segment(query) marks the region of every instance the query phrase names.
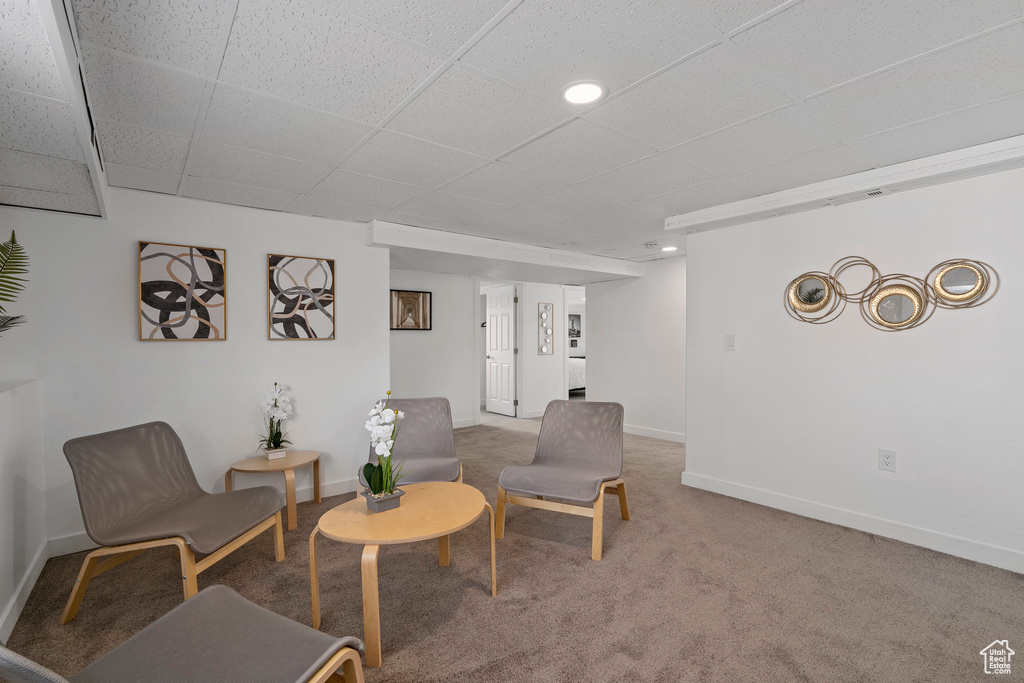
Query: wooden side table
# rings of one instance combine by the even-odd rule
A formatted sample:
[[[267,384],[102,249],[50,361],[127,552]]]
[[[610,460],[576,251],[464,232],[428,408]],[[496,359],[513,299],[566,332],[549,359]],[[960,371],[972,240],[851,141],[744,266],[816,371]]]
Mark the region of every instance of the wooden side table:
[[[313,480],[314,502],[321,503],[320,451],[288,451],[284,458],[269,460],[264,456],[258,456],[235,462],[225,474],[225,491],[232,491],[232,472],[236,471],[253,473],[272,472],[283,472],[285,477],[288,521],[288,530],[294,530],[297,526],[297,518],[294,468],[312,464]]]
[[[310,537],[310,565],[313,626],[319,628],[321,620],[316,538],[319,533],[332,540],[364,545],[361,563],[366,667],[379,667],[382,663],[377,559],[380,545],[404,543],[437,538],[440,566],[450,566],[449,534],[465,528],[478,519],[486,509],[489,519],[491,575],[491,595],[497,596],[495,557],[495,530],[493,510],[480,491],[466,484],[455,482],[431,482],[400,486],[405,492],[399,508],[371,514],[362,495],[323,514]]]

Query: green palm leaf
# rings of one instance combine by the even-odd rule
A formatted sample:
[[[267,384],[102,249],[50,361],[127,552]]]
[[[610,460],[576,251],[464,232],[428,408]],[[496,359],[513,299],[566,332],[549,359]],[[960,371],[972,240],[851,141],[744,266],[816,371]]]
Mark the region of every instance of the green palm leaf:
[[[14,231],[12,231],[11,239],[0,245],[0,302],[13,302],[19,293],[24,290],[24,283],[28,280],[17,276],[27,274],[29,262],[27,253],[21,245],[17,243]],[[6,313],[4,307],[0,304],[0,313]]]
[[[28,321],[25,317],[20,315],[16,316],[0,315],[0,334]]]

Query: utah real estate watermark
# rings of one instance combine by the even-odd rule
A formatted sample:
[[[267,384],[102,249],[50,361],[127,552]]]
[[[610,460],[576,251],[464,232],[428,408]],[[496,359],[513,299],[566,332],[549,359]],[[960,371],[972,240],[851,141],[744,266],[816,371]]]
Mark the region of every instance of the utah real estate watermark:
[[[1011,659],[1015,653],[1009,646],[1008,641],[1004,639],[994,641],[979,652],[984,657],[984,674],[1011,674]]]

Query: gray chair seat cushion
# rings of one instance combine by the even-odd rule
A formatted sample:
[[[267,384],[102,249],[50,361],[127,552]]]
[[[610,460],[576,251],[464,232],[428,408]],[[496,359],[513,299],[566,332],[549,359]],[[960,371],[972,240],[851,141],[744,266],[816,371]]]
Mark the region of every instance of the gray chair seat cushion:
[[[148,510],[144,516],[125,520],[118,526],[106,529],[104,545],[116,545],[182,536],[195,553],[206,555],[213,552],[281,510],[285,503],[284,496],[274,487],[262,486],[217,494],[201,493]]]
[[[365,655],[363,643],[353,637],[336,638],[284,617],[249,602],[227,587],[216,584],[200,592],[92,664],[70,678],[71,683],[108,683],[114,681],[160,683],[215,681],[219,683],[298,682],[305,681],[342,647],[350,647]]]
[[[590,472],[551,465],[532,464],[524,466],[506,466],[499,475],[499,485],[507,491],[547,497],[579,503],[592,503],[597,499],[603,482],[617,479],[618,475],[609,476],[596,472]]]
[[[434,457],[424,457],[402,460],[395,455],[395,464],[402,463],[402,475],[399,485],[425,482],[448,481],[454,481],[458,478],[460,470],[460,462],[457,458]],[[362,470],[360,469],[358,475],[361,485],[367,486]]]

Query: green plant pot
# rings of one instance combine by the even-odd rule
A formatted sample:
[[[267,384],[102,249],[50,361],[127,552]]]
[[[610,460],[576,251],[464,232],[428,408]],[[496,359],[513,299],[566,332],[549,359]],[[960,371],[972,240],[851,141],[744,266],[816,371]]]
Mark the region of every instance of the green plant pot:
[[[366,499],[367,509],[371,512],[381,512],[393,509],[398,508],[400,504],[400,497],[405,493],[400,489],[396,489],[394,493],[377,497],[372,494],[368,489],[360,492]]]

